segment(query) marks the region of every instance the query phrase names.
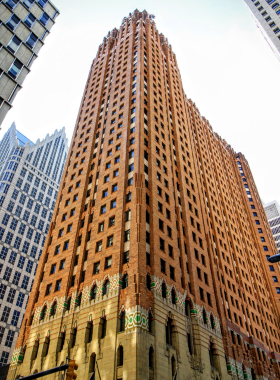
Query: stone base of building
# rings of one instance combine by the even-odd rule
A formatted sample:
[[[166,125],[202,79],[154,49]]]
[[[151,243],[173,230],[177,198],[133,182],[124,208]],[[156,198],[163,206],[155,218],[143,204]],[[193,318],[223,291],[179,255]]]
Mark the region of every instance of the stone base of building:
[[[213,328],[209,325],[205,325],[200,312],[193,311],[191,317],[186,317],[181,307],[161,298],[154,294],[154,310],[146,310],[137,305],[132,309],[119,308],[119,297],[103,297],[99,300],[85,301],[69,310],[63,309],[54,316],[47,316],[42,320],[33,320],[28,339],[25,346],[15,350],[8,375],[8,380],[14,380],[19,376],[25,376],[39,372],[64,364],[67,357],[75,360],[79,367],[77,371],[78,379],[89,380],[96,365],[96,361],[102,380],[143,380],[172,380],[177,370],[177,380],[209,380],[250,379],[236,370],[239,366],[232,360],[226,363],[221,332],[218,327]],[[125,311],[125,331],[121,331],[121,315]],[[56,374],[47,376],[49,380],[62,378],[62,374]],[[102,327],[106,319],[106,334]],[[209,355],[210,343],[212,348],[212,355]],[[167,344],[168,327],[170,335]],[[99,379],[98,373],[95,379]]]

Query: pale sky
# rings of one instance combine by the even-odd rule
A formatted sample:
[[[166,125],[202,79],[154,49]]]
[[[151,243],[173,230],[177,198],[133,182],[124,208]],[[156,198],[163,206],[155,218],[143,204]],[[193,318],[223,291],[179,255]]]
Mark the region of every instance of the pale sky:
[[[71,139],[82,95],[92,60],[108,31],[120,26],[122,19],[135,9],[144,10],[154,15],[158,30],[167,37],[177,58],[185,92],[197,105],[202,115],[209,120],[214,130],[228,142],[236,152],[241,151],[248,160],[258,188],[260,196],[265,203],[276,199],[280,204],[280,176],[277,168],[279,164],[279,115],[280,106],[279,91],[280,87],[279,62],[258,29],[244,0],[179,0],[175,1],[165,0],[142,1],[126,0],[108,0],[104,1],[82,0],[52,0],[61,12],[40,53],[13,104],[13,108],[8,114],[2,125],[0,139],[14,121],[19,131],[34,141],[65,126],[69,142]]]

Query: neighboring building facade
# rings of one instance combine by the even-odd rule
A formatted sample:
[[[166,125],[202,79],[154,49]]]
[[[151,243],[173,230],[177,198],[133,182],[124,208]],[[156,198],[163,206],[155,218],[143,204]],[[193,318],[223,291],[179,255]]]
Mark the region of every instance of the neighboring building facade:
[[[264,36],[279,60],[280,60],[280,0],[246,0],[245,1],[255,17],[257,24]]]
[[[44,44],[45,40],[59,13],[53,4],[48,0],[6,0],[0,2],[0,99],[0,126],[6,114],[12,106],[12,103],[16,95],[21,88],[25,78],[30,71],[32,64],[37,57],[40,49]]]
[[[277,201],[274,201],[264,205],[264,209],[271,229],[279,254],[280,252],[280,207]]]
[[[101,380],[127,380],[142,379],[172,380],[177,372],[177,380],[194,379],[257,379],[280,378],[279,302],[276,295],[280,279],[278,266],[271,273],[265,256],[277,251],[248,163],[242,154],[237,154],[214,132],[206,119],[201,116],[194,103],[186,98],[175,56],[166,38],[157,31],[153,16],[137,10],[123,21],[120,28],[108,33],[99,48],[88,77],[54,213],[11,364],[8,379],[42,371],[65,362],[67,356],[78,362],[78,378],[90,379],[97,359]]]
[[[51,220],[68,150],[66,137],[64,128],[50,136],[48,134],[43,141],[38,140],[35,145],[18,131],[17,132],[14,122],[0,142],[0,306],[0,366],[4,365],[11,359],[14,348],[37,267],[37,263],[42,251]]]

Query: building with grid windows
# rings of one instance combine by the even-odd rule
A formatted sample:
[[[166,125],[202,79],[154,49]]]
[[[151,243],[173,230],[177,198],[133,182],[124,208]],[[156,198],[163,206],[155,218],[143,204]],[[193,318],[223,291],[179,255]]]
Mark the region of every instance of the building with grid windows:
[[[51,136],[47,135],[45,139],[34,144],[18,131],[14,122],[0,142],[0,306],[0,366],[7,363],[11,358],[36,270],[38,260],[41,254],[50,224],[68,150],[66,137],[64,129],[57,131]]]
[[[49,0],[5,0],[0,2],[0,125],[9,110],[16,95],[21,88],[24,81],[31,69],[31,65],[37,57],[40,49],[44,45],[45,40],[51,29],[59,12]]]
[[[272,49],[279,60],[280,60],[280,0],[245,0],[245,1],[253,14],[257,24],[264,37]]]
[[[280,207],[277,201],[273,201],[269,203],[264,205],[264,209],[271,229],[279,254],[280,252]]]
[[[152,15],[136,10],[122,21],[120,28],[110,31],[99,47],[88,76],[53,216],[10,367],[8,378],[13,379],[42,371],[65,362],[67,356],[78,361],[78,377],[90,379],[97,362],[102,380],[133,380],[137,379],[178,380],[192,379],[209,380],[280,378],[279,302],[277,294],[280,278],[278,265],[271,273],[265,256],[277,251],[248,163],[241,153],[237,154],[212,128],[193,102],[185,96],[176,57],[166,37],[158,31]]]

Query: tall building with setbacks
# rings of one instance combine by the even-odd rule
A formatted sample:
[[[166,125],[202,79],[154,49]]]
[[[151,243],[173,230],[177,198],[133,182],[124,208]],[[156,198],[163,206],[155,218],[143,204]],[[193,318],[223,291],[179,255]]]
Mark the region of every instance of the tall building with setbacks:
[[[92,64],[86,84],[52,220],[13,357],[8,379],[29,375],[65,363],[67,356],[76,361],[78,377],[89,379],[97,366],[102,380],[152,379],[169,380],[198,379],[202,380],[280,378],[279,304],[276,280],[280,281],[278,265],[271,273],[265,255],[277,252],[259,195],[247,161],[241,153],[237,153],[213,131],[208,121],[201,116],[195,104],[185,95],[175,55],[166,37],[158,32],[153,15],[136,10],[123,20],[119,29],[113,29],[104,39]]]

